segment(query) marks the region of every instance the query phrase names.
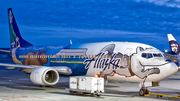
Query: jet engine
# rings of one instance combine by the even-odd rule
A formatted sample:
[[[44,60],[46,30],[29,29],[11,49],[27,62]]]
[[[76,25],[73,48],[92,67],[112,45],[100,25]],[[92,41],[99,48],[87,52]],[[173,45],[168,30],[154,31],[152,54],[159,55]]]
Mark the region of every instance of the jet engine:
[[[35,84],[40,85],[44,85],[51,86],[57,84],[59,80],[59,75],[57,71],[56,70],[49,67],[41,67],[36,69],[31,73],[30,77],[31,81]]]

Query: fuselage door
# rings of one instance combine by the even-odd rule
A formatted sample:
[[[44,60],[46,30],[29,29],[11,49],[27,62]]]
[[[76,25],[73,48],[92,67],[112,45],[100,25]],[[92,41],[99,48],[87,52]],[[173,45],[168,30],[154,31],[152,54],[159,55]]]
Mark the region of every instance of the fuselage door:
[[[129,70],[129,72],[131,75],[132,77],[134,75],[131,68],[131,60],[132,48],[127,48],[125,51],[123,56],[125,56],[122,58],[128,57],[127,60],[127,66]]]

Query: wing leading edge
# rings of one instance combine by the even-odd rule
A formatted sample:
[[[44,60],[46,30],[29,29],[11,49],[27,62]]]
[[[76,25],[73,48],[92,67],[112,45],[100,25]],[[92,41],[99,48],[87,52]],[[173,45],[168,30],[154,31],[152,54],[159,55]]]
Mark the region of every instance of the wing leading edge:
[[[7,53],[11,54],[10,53],[12,52],[8,50],[4,50],[0,49],[0,52]]]
[[[16,68],[27,69],[33,69],[46,67],[54,69],[60,74],[63,75],[70,75],[72,72],[70,68],[65,66],[56,66],[52,67],[44,66],[28,65],[24,65],[10,64],[0,63],[0,67],[1,66],[7,67],[12,69]]]

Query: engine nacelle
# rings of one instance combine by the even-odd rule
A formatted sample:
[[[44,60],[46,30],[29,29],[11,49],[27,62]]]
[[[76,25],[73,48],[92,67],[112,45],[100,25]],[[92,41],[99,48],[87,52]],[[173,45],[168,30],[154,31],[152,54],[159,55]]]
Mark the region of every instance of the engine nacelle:
[[[48,85],[49,86],[57,84],[59,80],[59,75],[57,71],[56,70],[49,67],[40,67],[42,68],[38,68],[33,71],[30,76],[31,81],[35,84],[40,85]]]

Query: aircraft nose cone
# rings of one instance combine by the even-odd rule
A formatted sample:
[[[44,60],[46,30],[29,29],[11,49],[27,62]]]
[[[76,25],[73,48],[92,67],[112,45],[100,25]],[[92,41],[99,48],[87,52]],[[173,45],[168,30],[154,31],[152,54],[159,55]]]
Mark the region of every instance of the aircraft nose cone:
[[[160,71],[161,75],[165,78],[169,78],[168,77],[174,74],[178,71],[178,68],[176,64],[172,62],[170,63],[169,63],[164,66],[163,65],[163,69],[162,67]]]

